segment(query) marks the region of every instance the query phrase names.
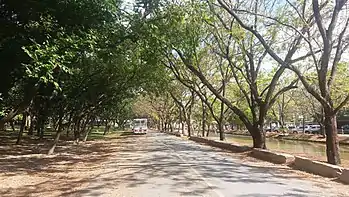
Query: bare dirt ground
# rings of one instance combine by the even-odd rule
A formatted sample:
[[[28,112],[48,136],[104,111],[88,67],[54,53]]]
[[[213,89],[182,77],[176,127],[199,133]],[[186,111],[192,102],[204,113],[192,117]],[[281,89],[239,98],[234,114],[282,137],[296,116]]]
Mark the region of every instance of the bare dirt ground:
[[[80,188],[82,188],[88,184],[90,179],[104,171],[101,167],[105,161],[115,156],[118,151],[118,147],[121,147],[120,138],[124,137],[117,135],[110,135],[106,138],[74,145],[73,142],[60,142],[56,150],[56,154],[52,155],[46,155],[50,145],[49,141],[45,141],[38,143],[34,140],[25,139],[21,145],[14,145],[13,140],[9,138],[0,138],[1,142],[0,147],[0,197],[42,196],[48,197],[53,196],[66,196]]]

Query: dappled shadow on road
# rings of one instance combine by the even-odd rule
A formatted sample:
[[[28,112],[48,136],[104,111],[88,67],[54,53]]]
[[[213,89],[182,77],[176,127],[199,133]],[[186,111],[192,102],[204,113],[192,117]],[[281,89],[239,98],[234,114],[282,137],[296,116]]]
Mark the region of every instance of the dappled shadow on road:
[[[232,159],[228,157],[222,156],[218,149],[214,149],[184,141],[176,140],[172,136],[164,137],[160,141],[155,136],[151,137],[147,136],[147,140],[143,139],[125,144],[124,150],[118,154],[118,157],[106,164],[110,170],[109,172],[92,178],[89,187],[79,191],[65,193],[65,195],[98,196],[109,194],[116,191],[128,191],[130,196],[135,195],[131,191],[138,192],[143,191],[142,196],[153,196],[152,194],[157,193],[161,190],[179,196],[217,196],[221,190],[230,189],[233,195],[236,188],[238,191],[242,184],[248,185],[252,188],[252,193],[237,195],[233,196],[300,196],[311,196],[308,189],[295,188],[289,183],[295,182],[299,183],[305,176],[296,175],[293,171],[282,166],[260,167],[236,162]],[[253,194],[253,185],[260,185],[264,186],[263,193]],[[273,191],[273,188],[277,188],[277,191]],[[219,185],[223,183],[226,185]]]
[[[36,175],[40,176],[40,181],[35,181],[17,186],[15,190],[8,186],[4,189],[0,189],[0,196],[8,197],[14,196],[116,196],[121,192],[122,196],[140,196],[144,197],[163,196],[220,196],[220,191],[237,196],[255,196],[259,197],[270,196],[312,196],[309,190],[302,187],[294,187],[293,181],[298,183],[305,177],[295,174],[292,170],[279,165],[272,165],[267,167],[255,166],[230,157],[231,153],[222,153],[222,150],[201,145],[163,134],[149,134],[142,136],[129,136],[109,138],[101,141],[93,141],[78,145],[61,145],[56,152],[65,153],[52,156],[40,156],[28,158],[24,156],[14,158],[0,159],[0,173],[4,173],[3,177],[14,177],[19,174],[24,174],[35,177]],[[248,187],[248,193],[237,193],[241,191],[241,187]]]

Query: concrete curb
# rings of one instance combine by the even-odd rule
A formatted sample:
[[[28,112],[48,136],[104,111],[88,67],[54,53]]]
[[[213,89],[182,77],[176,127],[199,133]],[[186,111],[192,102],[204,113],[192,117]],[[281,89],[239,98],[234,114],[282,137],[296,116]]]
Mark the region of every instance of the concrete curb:
[[[216,141],[214,140],[210,140],[205,138],[197,137],[191,137],[188,139],[196,142],[203,143],[204,143],[214,147],[220,148],[226,150],[227,150],[238,153],[241,152],[245,152],[251,150],[251,147],[246,146],[242,146],[236,145],[229,143]]]
[[[196,142],[206,144],[211,146],[216,147],[234,152],[243,152],[252,151],[247,155],[269,162],[279,164],[286,164],[290,166],[295,169],[299,170],[304,171],[318,175],[331,178],[337,178],[344,183],[349,184],[349,169],[345,169],[339,166],[316,161],[302,157],[294,156],[289,154],[273,152],[269,150],[259,149],[253,149],[247,146],[241,146],[219,141],[211,140],[205,138],[192,136],[188,139]]]
[[[344,169],[342,173],[339,178],[339,182],[340,181],[346,184],[349,184],[349,169]]]
[[[290,164],[294,162],[295,161],[295,157],[293,155],[282,153],[273,152],[268,150],[260,149],[253,149],[251,153],[250,152],[250,156],[266,161],[273,163],[280,164]]]
[[[295,156],[295,161],[293,167],[299,170],[300,170],[312,173],[318,175],[331,178],[336,178],[340,176],[343,170],[343,168],[339,166],[321,162],[317,161],[311,161],[313,160],[307,158]]]
[[[170,135],[173,135],[179,137],[183,137],[183,135],[184,134],[180,133],[175,132],[177,133],[167,132],[163,132]]]

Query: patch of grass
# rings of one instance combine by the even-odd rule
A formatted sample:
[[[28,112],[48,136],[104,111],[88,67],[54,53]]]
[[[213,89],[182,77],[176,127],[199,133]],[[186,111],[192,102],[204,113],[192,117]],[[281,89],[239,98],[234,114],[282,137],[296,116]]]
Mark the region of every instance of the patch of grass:
[[[132,132],[123,130],[113,130],[109,132],[105,135],[104,134],[104,129],[100,129],[96,128],[97,129],[93,129],[91,133],[89,135],[87,141],[102,140],[100,139],[116,138],[121,136],[125,136],[136,135]]]

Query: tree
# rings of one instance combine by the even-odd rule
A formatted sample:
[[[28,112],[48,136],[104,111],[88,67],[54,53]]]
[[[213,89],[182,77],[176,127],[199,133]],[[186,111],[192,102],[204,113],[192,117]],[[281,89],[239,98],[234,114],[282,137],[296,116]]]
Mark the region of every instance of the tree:
[[[289,16],[295,16],[285,21],[278,20],[278,16],[272,16],[273,12],[266,15],[253,12],[244,11],[244,13],[249,13],[253,16],[257,17],[266,18],[288,29],[297,33],[297,37],[302,40],[303,46],[307,52],[305,56],[314,65],[317,75],[317,83],[313,84],[309,81],[301,70],[297,67],[293,61],[286,61],[280,57],[282,55],[273,49],[270,44],[265,41],[265,37],[261,35],[259,30],[247,25],[240,17],[237,10],[232,9],[222,0],[218,0],[219,4],[245,29],[252,33],[263,45],[270,56],[283,67],[292,70],[298,77],[307,91],[319,101],[324,109],[325,119],[324,121],[326,134],[326,150],[328,162],[332,164],[340,164],[339,146],[337,134],[336,115],[341,108],[349,101],[349,96],[347,93],[338,105],[334,105],[333,101],[332,90],[336,75],[338,66],[340,63],[342,55],[346,50],[348,46],[345,41],[347,38],[347,27],[349,23],[349,18],[342,12],[343,8],[347,1],[345,0],[336,0],[334,6],[327,1],[319,3],[318,0],[312,0],[311,5],[306,1],[287,1],[279,4],[286,12],[291,13]]]
[[[264,89],[258,84],[261,80],[257,75],[262,75],[259,70],[266,53],[262,46],[256,42],[253,35],[241,29],[235,21],[227,21],[225,16],[220,16],[213,6],[194,2],[180,7],[172,6],[170,11],[172,23],[166,28],[158,24],[158,29],[170,29],[172,32],[161,32],[158,39],[162,41],[162,49],[167,47],[167,53],[175,56],[174,58],[180,59],[185,67],[193,74],[223,103],[239,117],[253,137],[253,147],[265,148],[265,135],[263,129],[265,117],[267,112],[274,103],[277,97],[283,93],[295,87],[296,80],[292,81],[289,85],[281,88],[276,91],[277,83],[286,68],[278,67],[267,85],[263,80]],[[225,95],[225,91],[220,92],[209,80],[202,70],[203,65],[199,60],[198,55],[203,51],[212,58],[225,59],[219,63],[216,62],[213,68],[217,68],[223,77],[222,91],[226,89],[229,77],[233,77],[238,89],[243,92],[243,97],[250,108],[245,114],[245,111],[229,100],[229,96]],[[287,53],[286,60],[290,61],[295,52],[300,41],[297,38],[290,47]],[[206,22],[200,19],[207,17]],[[170,36],[177,35],[176,39]],[[212,14],[209,11],[209,7]]]
[[[63,1],[28,1],[24,2],[4,0],[0,1],[1,9],[1,26],[8,27],[0,29],[0,58],[4,64],[4,80],[0,92],[0,111],[5,116],[0,119],[0,127],[10,121],[18,114],[29,114],[32,120],[28,135],[32,134],[36,128],[39,138],[43,138],[48,124],[56,131],[56,136],[49,153],[53,153],[63,131],[67,130],[67,138],[72,132],[75,141],[86,140],[96,121],[103,119],[106,124],[106,133],[110,127],[110,123],[116,119],[122,124],[126,118],[130,118],[131,103],[140,94],[159,92],[167,80],[166,72],[158,62],[158,57],[149,50],[149,44],[144,38],[142,22],[144,19],[136,13],[126,13],[121,10],[120,1],[108,0],[99,1],[89,0],[77,1],[73,0]],[[18,137],[18,144],[25,130],[22,125]]]

